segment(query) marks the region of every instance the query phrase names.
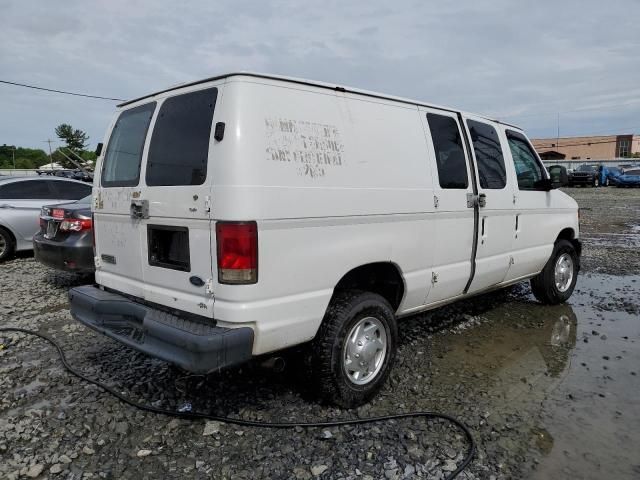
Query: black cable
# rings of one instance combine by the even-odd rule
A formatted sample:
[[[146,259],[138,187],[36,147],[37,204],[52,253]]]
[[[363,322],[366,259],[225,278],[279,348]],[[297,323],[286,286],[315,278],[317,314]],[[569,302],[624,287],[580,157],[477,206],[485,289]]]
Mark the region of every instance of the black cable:
[[[476,453],[476,443],[468,427],[459,420],[447,414],[427,411],[403,413],[364,418],[345,420],[336,420],[317,422],[292,422],[286,423],[246,420],[197,412],[182,412],[165,409],[141,403],[122,394],[113,388],[78,371],[68,363],[64,352],[59,344],[52,338],[45,334],[30,330],[16,327],[0,327],[0,332],[17,332],[38,337],[47,341],[57,349],[61,361],[66,370],[77,377],[100,388],[128,405],[144,411],[174,417],[190,419],[204,419],[242,426],[251,427],[281,429],[301,427],[306,428],[339,427],[347,425],[366,424],[408,418],[439,418],[451,422],[464,432],[469,444],[466,456],[463,461],[445,480],[454,480],[469,464]]]
[[[90,98],[106,100],[119,101],[125,101],[124,99],[107,97],[77,93],[46,88],[42,87],[34,86],[10,81],[0,80],[0,84],[1,83],[44,91],[83,97]]]

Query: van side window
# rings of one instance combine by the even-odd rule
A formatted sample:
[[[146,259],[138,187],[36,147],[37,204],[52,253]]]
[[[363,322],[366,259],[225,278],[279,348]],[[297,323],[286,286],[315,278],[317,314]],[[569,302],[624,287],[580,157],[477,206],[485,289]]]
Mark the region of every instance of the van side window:
[[[467,124],[469,128],[477,163],[480,185],[484,189],[503,189],[506,185],[506,172],[502,150],[498,135],[495,129],[490,125],[480,122],[472,120],[467,120]]]
[[[138,184],[143,150],[147,132],[151,118],[157,103],[154,102],[127,110],[121,113],[112,131],[105,155],[101,180],[102,186],[134,186]]]
[[[161,105],[152,136],[147,163],[146,182],[147,186],[202,185],[206,178],[209,144],[213,116],[217,95],[217,88],[211,88],[169,98]]]
[[[439,181],[440,187],[444,189],[466,189],[468,186],[468,181],[465,155],[463,150],[462,141],[458,125],[455,119],[448,116],[428,113],[427,118],[434,147]]]
[[[509,147],[511,152],[518,181],[518,186],[520,190],[536,190],[537,183],[544,178],[542,167],[538,161],[534,152],[524,137],[518,133],[513,131],[507,130],[507,135]]]

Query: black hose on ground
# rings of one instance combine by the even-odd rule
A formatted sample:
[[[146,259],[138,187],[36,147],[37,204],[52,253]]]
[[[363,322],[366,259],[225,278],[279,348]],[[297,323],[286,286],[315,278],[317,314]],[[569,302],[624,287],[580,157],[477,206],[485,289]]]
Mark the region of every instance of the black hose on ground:
[[[468,427],[456,418],[446,414],[427,411],[402,413],[357,419],[324,421],[318,422],[291,422],[283,423],[246,420],[197,412],[184,412],[169,410],[138,402],[120,393],[111,387],[80,372],[69,364],[61,347],[54,339],[43,333],[17,327],[0,327],[0,332],[16,332],[38,337],[48,342],[57,349],[60,360],[67,371],[79,378],[98,387],[127,404],[141,410],[157,414],[186,419],[204,419],[242,426],[250,427],[282,429],[299,427],[309,428],[337,427],[346,425],[367,424],[407,418],[437,418],[447,420],[455,425],[464,432],[469,444],[466,456],[463,461],[445,480],[451,480],[457,477],[470,463],[476,453],[476,443]]]

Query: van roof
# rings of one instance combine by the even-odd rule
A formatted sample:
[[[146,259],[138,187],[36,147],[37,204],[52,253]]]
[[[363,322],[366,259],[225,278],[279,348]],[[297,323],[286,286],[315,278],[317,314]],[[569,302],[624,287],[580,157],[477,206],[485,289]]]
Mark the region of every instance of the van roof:
[[[182,83],[163,90],[130,100],[124,102],[118,105],[119,108],[160,94],[179,89],[204,83],[237,76],[258,78],[274,80],[310,86],[342,92],[355,94],[369,97],[389,100],[412,105],[435,108],[451,112],[455,112],[466,113],[461,110],[423,102],[406,98],[355,88],[341,86],[324,82],[293,77],[283,76],[253,72],[232,72],[191,82]],[[492,118],[482,115],[478,115],[488,120],[505,125],[520,129],[520,127]]]

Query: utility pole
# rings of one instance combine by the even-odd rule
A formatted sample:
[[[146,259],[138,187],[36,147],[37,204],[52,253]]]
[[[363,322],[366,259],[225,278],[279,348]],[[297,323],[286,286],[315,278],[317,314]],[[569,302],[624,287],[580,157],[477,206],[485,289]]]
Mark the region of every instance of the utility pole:
[[[51,139],[47,139],[49,140],[45,141],[49,146],[50,167],[51,170],[53,170],[53,164],[52,157],[51,144],[52,140]]]
[[[13,165],[13,169],[15,170],[16,169],[15,156],[15,151],[16,149],[14,145],[12,148]]]
[[[560,128],[560,114],[558,111],[557,116],[557,138],[556,147],[558,152],[560,152],[559,148]]]

